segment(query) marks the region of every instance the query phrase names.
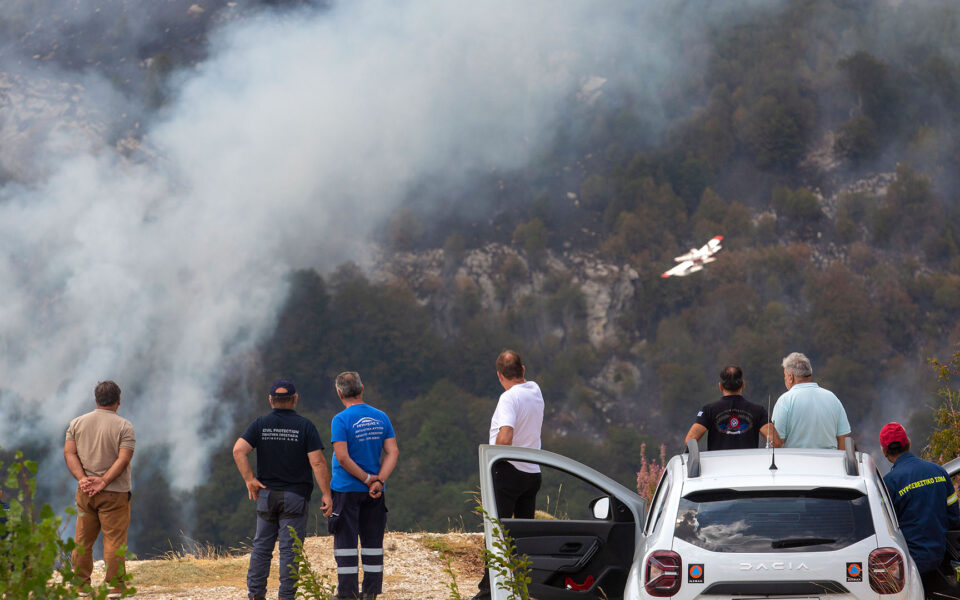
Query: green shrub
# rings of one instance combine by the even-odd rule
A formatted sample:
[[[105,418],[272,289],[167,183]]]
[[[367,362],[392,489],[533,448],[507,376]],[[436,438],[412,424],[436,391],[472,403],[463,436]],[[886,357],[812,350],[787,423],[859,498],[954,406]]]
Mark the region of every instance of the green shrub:
[[[491,524],[493,532],[493,549],[484,548],[484,565],[499,576],[498,588],[507,591],[507,600],[531,600],[528,587],[532,580],[530,576],[531,562],[528,556],[518,554],[514,541],[498,519],[492,518],[482,505],[478,505],[476,511],[487,521]]]
[[[5,489],[16,489],[17,495],[11,499],[0,526],[0,585],[0,597],[37,600],[75,599],[82,583],[70,564],[70,553],[77,547],[72,537],[65,540],[61,537],[62,519],[56,515],[48,504],[44,504],[37,510],[35,505],[37,462],[23,458],[23,452],[17,451],[14,460],[6,469]],[[104,600],[110,591],[109,586],[105,583],[90,589],[86,589],[95,600]],[[132,596],[137,590],[125,585],[121,597]],[[121,578],[126,585],[132,580],[130,575],[122,573]],[[71,507],[65,511],[74,516],[76,511]],[[121,551],[126,554],[125,546]]]
[[[549,232],[543,222],[537,218],[533,218],[528,222],[517,226],[514,231],[513,236],[513,243],[520,246],[523,250],[530,262],[535,265],[541,265],[546,255]]]
[[[878,134],[876,124],[868,117],[864,115],[858,115],[841,125],[834,147],[838,154],[854,162],[859,162],[874,157],[879,149]]]
[[[771,203],[779,215],[803,222],[817,221],[822,215],[819,198],[811,190],[804,188],[793,190],[785,186],[776,186],[773,191]]]
[[[306,555],[302,541],[293,527],[287,526],[293,541],[294,547],[295,563],[291,568],[291,573],[297,577],[297,598],[302,598],[306,600],[332,600],[336,593],[336,587],[327,574],[320,575],[314,570]]]
[[[955,389],[953,381],[960,373],[960,351],[956,351],[949,363],[942,363],[935,358],[930,359],[930,364],[936,371],[940,385],[937,391],[940,403],[934,410],[935,427],[922,454],[924,458],[942,464],[960,455],[960,390]]]
[[[450,595],[448,596],[448,600],[464,600],[462,595],[460,593],[458,584],[451,563],[449,555],[447,552],[443,552],[442,555],[445,562],[445,568],[442,570],[449,575],[451,581],[444,585],[450,589]]]

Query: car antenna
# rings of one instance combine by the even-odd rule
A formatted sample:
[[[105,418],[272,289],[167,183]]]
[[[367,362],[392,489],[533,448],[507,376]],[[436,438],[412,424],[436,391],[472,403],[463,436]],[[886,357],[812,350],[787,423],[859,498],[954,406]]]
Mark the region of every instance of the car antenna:
[[[767,437],[767,445],[771,450],[771,464],[769,470],[773,471],[778,470],[775,461],[775,445],[773,441],[774,434],[772,432],[771,435]],[[771,399],[768,393],[768,415],[770,415],[770,409]],[[775,431],[775,421],[770,421],[772,431]]]

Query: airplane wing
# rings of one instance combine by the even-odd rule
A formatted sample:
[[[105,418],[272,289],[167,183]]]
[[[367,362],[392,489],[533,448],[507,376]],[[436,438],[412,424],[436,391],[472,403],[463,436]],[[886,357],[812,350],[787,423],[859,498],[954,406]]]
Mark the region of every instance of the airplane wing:
[[[724,237],[719,235],[711,239],[703,246],[699,249],[691,248],[689,252],[683,255],[674,258],[675,261],[680,262],[690,260],[697,260],[707,256],[711,256],[721,249],[720,243]]]
[[[662,274],[661,277],[666,278],[673,276],[684,276],[689,274],[694,266],[693,261],[687,260],[675,266]]]
[[[721,248],[721,243],[723,236],[718,235],[711,239],[700,249],[691,249],[689,253],[674,258],[679,263],[661,275],[662,278],[667,278],[673,276],[685,276],[703,269],[704,264],[716,261],[715,255]]]
[[[681,262],[689,260],[696,258],[698,254],[698,250],[691,248],[689,252],[683,255],[673,258],[677,262]]]
[[[718,235],[713,238],[706,243],[697,253],[700,255],[710,255],[714,254],[720,250],[721,246],[720,242],[722,241],[723,237]]]

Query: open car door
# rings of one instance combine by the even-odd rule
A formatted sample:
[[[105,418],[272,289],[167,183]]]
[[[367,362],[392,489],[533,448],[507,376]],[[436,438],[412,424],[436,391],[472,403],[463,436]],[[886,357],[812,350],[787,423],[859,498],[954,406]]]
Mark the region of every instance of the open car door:
[[[498,519],[514,540],[519,553],[527,555],[531,562],[530,595],[538,600],[568,600],[590,598],[621,599],[636,549],[641,546],[643,521],[646,511],[646,501],[637,494],[597,471],[558,454],[534,449],[496,445],[480,445],[479,450],[481,502],[488,515]],[[547,480],[548,470],[554,470],[579,480],[597,491],[589,508],[592,518],[578,519],[522,519],[502,518],[497,513],[493,486],[492,471],[495,464],[503,459],[539,464]],[[507,592],[499,588],[499,577],[494,571],[491,575],[491,595],[493,600],[506,600]],[[486,548],[494,549],[492,524],[485,519],[484,528]],[[540,496],[545,496],[546,489],[538,493],[538,506],[542,504]]]
[[[946,549],[946,557],[953,563],[960,563],[960,529],[954,529],[947,532]],[[943,465],[944,468],[952,479],[960,475],[960,456]],[[960,578],[960,574],[954,572],[954,576]]]
[[[960,456],[947,463],[943,465],[943,467],[951,477],[955,477],[960,474]]]

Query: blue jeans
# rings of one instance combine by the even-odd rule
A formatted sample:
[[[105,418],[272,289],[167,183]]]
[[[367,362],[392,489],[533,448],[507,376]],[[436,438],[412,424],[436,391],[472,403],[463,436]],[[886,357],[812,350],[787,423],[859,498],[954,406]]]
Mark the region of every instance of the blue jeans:
[[[280,581],[279,596],[280,600],[294,600],[297,588],[296,565],[294,553],[293,540],[289,533],[288,527],[293,527],[300,539],[304,539],[309,508],[307,498],[293,492],[261,489],[257,499],[257,530],[254,538],[247,578],[248,591],[251,598],[265,598],[267,582],[274,546],[279,536]]]

